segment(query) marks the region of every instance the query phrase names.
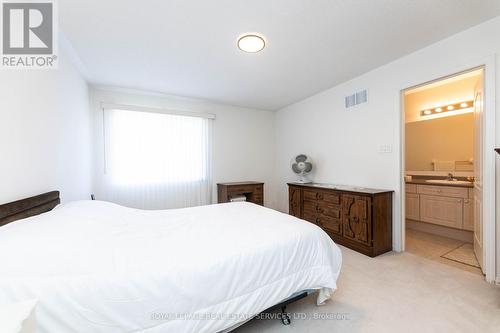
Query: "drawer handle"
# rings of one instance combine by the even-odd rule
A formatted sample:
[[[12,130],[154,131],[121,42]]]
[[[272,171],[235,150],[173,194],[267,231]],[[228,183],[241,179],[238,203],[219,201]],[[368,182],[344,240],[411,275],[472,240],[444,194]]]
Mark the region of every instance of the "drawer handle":
[[[323,211],[323,210],[320,206],[316,205],[316,210],[317,212],[322,213]]]
[[[317,199],[322,200],[323,199],[323,195],[320,193],[316,193],[316,197]]]
[[[316,218],[316,224],[321,225],[321,218],[317,217],[319,218]]]

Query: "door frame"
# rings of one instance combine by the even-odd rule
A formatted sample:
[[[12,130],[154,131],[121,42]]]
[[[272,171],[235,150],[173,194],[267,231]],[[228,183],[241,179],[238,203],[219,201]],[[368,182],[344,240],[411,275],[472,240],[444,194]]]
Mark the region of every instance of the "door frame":
[[[405,209],[405,182],[404,178],[405,172],[405,100],[404,95],[406,91],[413,89],[475,70],[483,68],[484,94],[484,108],[483,147],[484,151],[483,170],[483,262],[485,276],[485,280],[490,283],[494,283],[496,278],[496,212],[495,208],[496,198],[496,177],[495,134],[496,124],[495,91],[496,87],[495,80],[496,71],[495,60],[495,54],[484,59],[446,72],[454,74],[435,75],[410,86],[405,87],[400,90],[400,127],[399,131],[400,155],[398,178],[396,182],[400,184],[400,194],[399,198],[400,212],[400,222],[396,229],[399,227],[395,242],[399,247],[401,251],[405,251],[406,228]]]

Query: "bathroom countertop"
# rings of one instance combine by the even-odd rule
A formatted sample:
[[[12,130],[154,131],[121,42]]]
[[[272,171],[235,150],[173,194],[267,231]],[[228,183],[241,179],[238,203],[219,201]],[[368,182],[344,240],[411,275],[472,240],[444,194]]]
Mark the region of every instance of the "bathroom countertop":
[[[454,184],[450,182],[449,184],[443,183],[434,183],[426,182],[427,179],[415,179],[415,178],[410,181],[406,181],[406,184],[426,185],[437,186],[445,186],[458,187],[473,188],[474,186],[475,185],[471,182],[470,184]]]

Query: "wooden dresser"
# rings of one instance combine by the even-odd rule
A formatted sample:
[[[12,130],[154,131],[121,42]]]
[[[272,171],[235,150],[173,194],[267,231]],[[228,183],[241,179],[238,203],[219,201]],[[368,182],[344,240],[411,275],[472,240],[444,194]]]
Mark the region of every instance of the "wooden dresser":
[[[321,227],[337,243],[369,256],[373,257],[392,250],[392,191],[352,187],[339,185],[319,184],[311,183],[307,184],[289,183],[289,214],[313,223]]]
[[[230,202],[231,197],[236,196],[243,195],[246,197],[246,201],[261,205],[264,205],[264,182],[248,181],[244,182],[217,183],[218,191],[218,203],[223,203]]]

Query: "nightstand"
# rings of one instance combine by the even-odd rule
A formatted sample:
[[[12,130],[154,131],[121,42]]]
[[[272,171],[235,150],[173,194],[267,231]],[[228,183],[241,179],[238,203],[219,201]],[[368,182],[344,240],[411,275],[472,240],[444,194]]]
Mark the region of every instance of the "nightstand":
[[[231,197],[234,197],[243,195],[246,197],[246,201],[264,206],[264,193],[263,195],[264,182],[246,181],[244,182],[237,182],[219,183],[217,184],[218,190],[218,203],[223,203],[230,202]]]

